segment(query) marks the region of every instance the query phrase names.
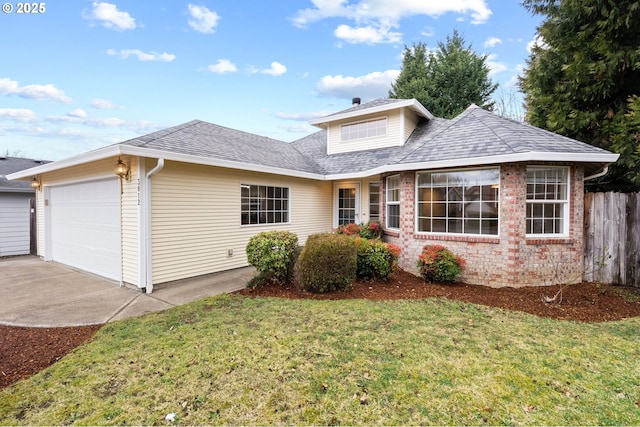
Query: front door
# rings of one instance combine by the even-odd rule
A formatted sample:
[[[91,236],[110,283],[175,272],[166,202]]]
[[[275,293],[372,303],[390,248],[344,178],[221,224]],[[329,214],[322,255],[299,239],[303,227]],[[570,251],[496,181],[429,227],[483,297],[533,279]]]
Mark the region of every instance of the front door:
[[[360,188],[359,183],[354,183],[350,184],[337,184],[335,190],[336,199],[335,204],[336,209],[334,222],[336,227],[353,223],[357,224],[361,222],[360,217]]]

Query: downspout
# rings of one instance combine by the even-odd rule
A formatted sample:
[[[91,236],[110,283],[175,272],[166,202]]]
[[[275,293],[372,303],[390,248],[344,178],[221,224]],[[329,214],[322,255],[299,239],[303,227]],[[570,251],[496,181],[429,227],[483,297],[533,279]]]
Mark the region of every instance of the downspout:
[[[598,178],[603,176],[607,174],[608,172],[609,166],[606,166],[601,172],[594,174],[584,178],[584,181],[586,181]]]
[[[152,241],[151,212],[152,207],[151,198],[151,177],[164,168],[164,158],[159,158],[156,166],[145,175],[145,195],[144,199],[145,207],[145,214],[144,218],[145,224],[146,261],[145,275],[146,283],[146,293],[150,294],[153,290],[152,273]]]

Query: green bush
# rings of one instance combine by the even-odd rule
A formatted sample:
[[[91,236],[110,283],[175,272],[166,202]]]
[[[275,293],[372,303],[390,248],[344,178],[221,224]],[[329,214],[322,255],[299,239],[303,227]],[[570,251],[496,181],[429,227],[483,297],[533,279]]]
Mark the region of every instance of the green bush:
[[[381,224],[377,221],[370,221],[361,225],[359,233],[360,237],[367,239],[379,239],[382,234],[382,229]]]
[[[363,279],[371,280],[376,279],[386,280],[393,270],[396,261],[399,255],[399,247],[378,240],[371,240],[359,237],[355,239],[357,250],[357,277]]]
[[[425,245],[416,265],[422,277],[429,282],[454,282],[457,276],[463,272],[465,268],[465,260],[457,256],[444,246],[440,245]]]
[[[356,236],[360,234],[361,230],[361,229],[360,225],[353,223],[349,223],[351,224],[341,225],[334,231],[338,234],[342,234],[350,236]]]
[[[357,252],[355,240],[343,234],[322,233],[309,236],[296,264],[296,280],[299,286],[304,290],[316,293],[325,293],[349,289],[356,277],[357,261]]]
[[[298,239],[297,235],[288,231],[268,231],[256,234],[249,241],[246,247],[246,251],[248,262],[258,270],[262,279],[255,281],[255,285],[264,284],[272,279],[282,282],[287,282],[290,278],[291,272],[294,264]]]

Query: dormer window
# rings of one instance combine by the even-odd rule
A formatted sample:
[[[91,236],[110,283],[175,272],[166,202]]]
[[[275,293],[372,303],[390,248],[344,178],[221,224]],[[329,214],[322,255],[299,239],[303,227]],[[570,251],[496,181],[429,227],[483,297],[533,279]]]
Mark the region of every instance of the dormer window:
[[[386,136],[387,132],[387,118],[385,117],[352,123],[346,124],[340,126],[341,134],[341,141],[344,142],[367,138]]]

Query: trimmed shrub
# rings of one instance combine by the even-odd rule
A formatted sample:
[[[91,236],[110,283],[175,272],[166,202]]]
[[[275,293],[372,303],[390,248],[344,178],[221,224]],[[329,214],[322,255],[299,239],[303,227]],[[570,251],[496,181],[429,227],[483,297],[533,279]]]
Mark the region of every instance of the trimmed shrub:
[[[355,239],[357,250],[357,277],[363,279],[369,280],[374,279],[386,280],[392,272],[400,252],[397,246],[383,242],[380,240],[370,240],[359,237]]]
[[[377,221],[370,221],[361,225],[359,234],[361,238],[368,239],[379,239],[382,234],[382,229],[381,224]]]
[[[334,231],[338,234],[343,234],[349,236],[355,236],[359,235],[361,231],[361,227],[358,225],[354,223],[349,223],[351,224],[344,225],[340,225],[337,230]]]
[[[416,265],[422,277],[429,282],[454,282],[457,276],[463,272],[465,268],[465,262],[463,258],[457,256],[444,246],[440,245],[425,245]]]
[[[258,233],[251,238],[246,246],[246,250],[248,262],[252,265],[260,272],[261,280],[256,280],[255,286],[267,283],[271,279],[284,283],[289,280],[294,263],[298,239],[297,235],[288,231],[268,231]]]
[[[357,261],[357,251],[354,239],[342,234],[321,233],[309,236],[296,264],[296,279],[298,286],[307,291],[315,293],[325,293],[349,289],[356,277]]]

